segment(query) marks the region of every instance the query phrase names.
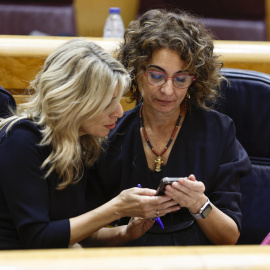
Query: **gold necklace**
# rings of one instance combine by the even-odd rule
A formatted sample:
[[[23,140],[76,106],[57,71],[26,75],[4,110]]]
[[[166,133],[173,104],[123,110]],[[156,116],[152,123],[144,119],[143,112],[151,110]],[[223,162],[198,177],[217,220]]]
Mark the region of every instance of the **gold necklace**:
[[[140,126],[142,129],[143,134],[146,141],[148,145],[152,151],[157,157],[155,160],[156,166],[156,172],[160,172],[162,163],[163,163],[162,156],[166,151],[169,147],[175,136],[176,132],[179,127],[179,126],[181,119],[181,115],[180,113],[175,127],[173,131],[167,144],[163,150],[159,153],[157,152],[151,144],[148,137],[144,126],[142,114],[143,104],[142,104],[140,108],[139,116],[140,118]]]

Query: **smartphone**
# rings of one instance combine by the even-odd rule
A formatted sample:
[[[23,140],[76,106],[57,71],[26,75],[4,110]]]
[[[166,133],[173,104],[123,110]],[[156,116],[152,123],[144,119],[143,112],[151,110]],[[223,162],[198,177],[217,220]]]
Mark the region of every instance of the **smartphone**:
[[[177,182],[178,181],[180,177],[166,177],[162,178],[158,187],[156,195],[158,196],[159,195],[164,195],[164,193],[166,185],[170,185],[174,182]]]

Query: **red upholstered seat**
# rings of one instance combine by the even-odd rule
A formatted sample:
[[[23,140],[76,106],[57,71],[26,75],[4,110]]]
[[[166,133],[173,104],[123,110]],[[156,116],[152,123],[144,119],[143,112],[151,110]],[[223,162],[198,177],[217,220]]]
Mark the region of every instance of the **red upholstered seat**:
[[[201,16],[205,23],[213,32],[216,36],[217,39],[224,40],[245,40],[262,41],[267,40],[267,24],[265,6],[265,0],[248,0],[250,1],[242,0],[191,0],[187,1],[171,0],[141,0],[140,2],[139,13],[141,14],[150,9],[155,8],[165,8],[170,10],[181,9]]]
[[[0,27],[0,35],[28,35],[34,31],[37,31],[48,35],[57,36],[76,36],[76,31],[74,9],[71,0],[63,1],[58,0],[56,1],[43,1],[0,1],[0,16],[1,20]]]

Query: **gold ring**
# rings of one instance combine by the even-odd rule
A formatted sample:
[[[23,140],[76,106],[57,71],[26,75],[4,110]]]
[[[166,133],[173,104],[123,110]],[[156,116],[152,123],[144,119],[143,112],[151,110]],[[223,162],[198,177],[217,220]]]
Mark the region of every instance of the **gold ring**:
[[[159,215],[159,211],[157,209],[156,214],[157,218]]]

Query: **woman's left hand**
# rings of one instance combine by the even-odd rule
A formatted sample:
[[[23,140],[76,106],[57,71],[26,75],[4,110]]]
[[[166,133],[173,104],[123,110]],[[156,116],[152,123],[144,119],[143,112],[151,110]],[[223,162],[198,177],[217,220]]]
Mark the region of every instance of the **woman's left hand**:
[[[236,244],[240,234],[239,230],[235,221],[212,204],[212,210],[210,214],[204,219],[197,219],[196,221],[199,225],[202,230],[211,242],[218,245],[224,244],[228,244],[232,245]],[[205,191],[205,185],[201,182],[196,180],[195,176],[192,173],[187,179],[183,178],[179,178],[178,182],[174,182],[171,186],[167,185],[165,190],[165,194],[172,199],[178,202],[181,207],[187,207],[191,213],[197,214],[202,206],[206,203],[207,199],[204,193]]]
[[[129,241],[134,240],[140,237],[148,231],[153,225],[155,221],[153,218],[153,220],[144,218],[136,217],[132,218],[131,218],[126,228],[126,235],[129,240]]]
[[[205,189],[203,182],[197,181],[194,175],[192,174],[187,178],[179,178],[178,182],[171,183],[173,184],[171,185],[167,185],[166,187],[165,194],[174,200],[178,202],[181,207],[186,207],[193,213],[198,213],[200,209],[204,204],[207,200],[207,198],[204,193]]]

